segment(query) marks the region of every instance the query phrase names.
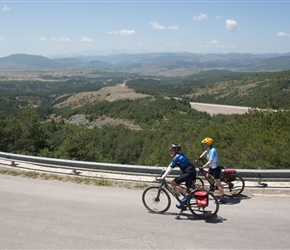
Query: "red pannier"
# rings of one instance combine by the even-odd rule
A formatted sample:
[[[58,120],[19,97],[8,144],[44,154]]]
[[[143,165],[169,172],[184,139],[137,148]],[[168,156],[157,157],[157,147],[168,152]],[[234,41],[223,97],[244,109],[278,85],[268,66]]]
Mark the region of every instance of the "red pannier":
[[[198,207],[207,207],[208,205],[208,191],[204,190],[199,190],[201,191],[197,191],[195,192],[195,196],[196,202]]]
[[[224,174],[224,178],[228,180],[235,180],[235,178],[238,174],[236,170],[232,169],[226,169],[225,173]]]

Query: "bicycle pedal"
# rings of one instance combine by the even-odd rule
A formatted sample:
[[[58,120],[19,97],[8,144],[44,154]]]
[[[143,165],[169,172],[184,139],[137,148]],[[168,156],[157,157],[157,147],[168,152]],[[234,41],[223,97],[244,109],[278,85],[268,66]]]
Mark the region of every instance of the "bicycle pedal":
[[[212,184],[210,186],[210,191],[215,191],[215,186],[216,185]]]

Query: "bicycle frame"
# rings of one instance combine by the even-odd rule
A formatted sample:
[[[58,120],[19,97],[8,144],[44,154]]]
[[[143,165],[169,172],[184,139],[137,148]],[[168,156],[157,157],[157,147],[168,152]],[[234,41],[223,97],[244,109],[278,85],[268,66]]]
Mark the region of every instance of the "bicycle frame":
[[[167,179],[163,179],[160,184],[160,188],[165,187],[176,199],[179,203],[181,203],[181,199],[179,199],[179,193],[177,196],[176,191],[181,194],[178,190],[175,191],[173,187],[168,183],[170,182],[165,180]],[[192,190],[190,190],[190,186],[191,187],[194,182],[195,184],[196,179],[193,179],[188,182],[184,182],[178,185],[182,188],[185,189],[188,194],[192,193]],[[160,176],[161,178],[162,174],[162,172]]]
[[[204,177],[210,185],[212,187],[211,185],[214,185],[215,187],[215,182],[213,183],[210,182],[210,180],[207,175],[208,173],[211,177],[213,181],[214,180],[212,176],[209,171],[208,171],[203,168],[202,168],[200,164],[198,164],[199,170],[199,171]],[[215,191],[213,190],[215,189],[211,190],[211,191]]]
[[[176,193],[173,188],[173,187],[170,186],[168,181],[164,180],[162,180],[159,187],[160,189],[164,187],[165,189],[169,191],[169,194],[170,192],[172,196],[180,203],[181,203],[181,199],[179,199],[178,195]]]

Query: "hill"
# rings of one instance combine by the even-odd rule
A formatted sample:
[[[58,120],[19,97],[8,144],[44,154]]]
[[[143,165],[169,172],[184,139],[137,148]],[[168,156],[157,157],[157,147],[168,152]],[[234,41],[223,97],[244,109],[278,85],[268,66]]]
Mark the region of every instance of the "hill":
[[[57,108],[63,108],[68,107],[73,108],[77,108],[84,105],[89,103],[93,103],[97,101],[106,101],[111,102],[124,99],[133,100],[140,98],[148,97],[149,95],[137,93],[132,89],[128,88],[125,84],[117,84],[119,85],[108,87],[104,87],[102,88],[98,91],[84,92],[80,92],[73,95],[69,97],[64,101],[56,104],[54,107]]]
[[[206,54],[184,53],[145,53],[143,54],[120,54],[104,56],[80,56],[72,58],[47,58],[42,56],[36,55],[16,54],[0,58],[0,69],[89,69],[93,69],[132,73],[138,74],[149,75],[173,77],[180,76],[186,76],[197,73],[203,70],[209,70],[214,69],[235,71],[242,72],[262,72],[290,70],[290,53],[280,54],[241,54],[237,53],[221,54]]]
[[[189,94],[195,102],[206,102],[220,104],[227,104],[245,106],[264,108],[270,108],[274,109],[281,108],[289,108],[290,106],[289,96],[290,90],[290,71],[259,73],[257,73],[250,75],[237,78],[228,79],[214,82],[204,85],[195,86],[196,88]],[[192,86],[188,82],[184,86]]]

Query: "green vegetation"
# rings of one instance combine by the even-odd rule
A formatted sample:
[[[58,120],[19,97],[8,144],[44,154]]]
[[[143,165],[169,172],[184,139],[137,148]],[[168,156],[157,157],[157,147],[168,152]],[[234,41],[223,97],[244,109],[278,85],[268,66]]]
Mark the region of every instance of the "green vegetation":
[[[289,94],[290,88],[290,71],[259,73],[247,73],[218,70],[213,70],[209,71],[202,71],[189,77],[179,78],[173,78],[169,81],[165,78],[157,80],[155,79],[144,79],[146,80],[138,79],[128,82],[128,85],[143,93],[154,95],[164,95],[172,97],[178,97],[187,98],[191,101],[198,102],[233,105],[266,108],[290,108],[290,102]]]
[[[69,83],[64,78],[60,81],[56,80],[49,84],[44,81],[42,86],[41,81],[17,82],[6,80],[0,83],[0,89],[5,89],[5,93],[1,91],[0,100],[3,108],[0,114],[0,151],[48,157],[89,161],[153,166],[154,165],[166,166],[171,161],[168,149],[170,143],[177,142],[182,145],[182,151],[193,160],[203,151],[201,140],[205,137],[213,137],[221,159],[221,164],[233,168],[251,168],[290,169],[290,155],[288,151],[290,144],[290,120],[289,111],[290,71],[270,73],[249,74],[243,73],[232,73],[227,76],[227,72],[213,71],[181,79],[171,78],[168,82],[165,78],[161,79],[136,77],[132,81],[128,81],[129,86],[145,93],[151,93],[151,97],[133,100],[119,100],[112,102],[97,100],[93,103],[86,103],[82,106],[74,107],[55,108],[55,104],[80,91],[98,90],[105,85],[97,78],[80,78]],[[242,105],[254,107],[249,113],[242,115],[219,115],[213,116],[191,109],[189,104],[190,100],[215,103]],[[109,125],[90,127],[83,125],[78,126],[65,122],[74,114],[83,114],[90,122],[107,117],[124,120],[138,125],[141,129],[135,131],[124,125]],[[105,87],[124,82],[124,75],[117,76],[111,75],[107,77],[116,79]],[[106,180],[101,180],[97,185],[110,185]],[[200,81],[201,76],[204,80]]]

